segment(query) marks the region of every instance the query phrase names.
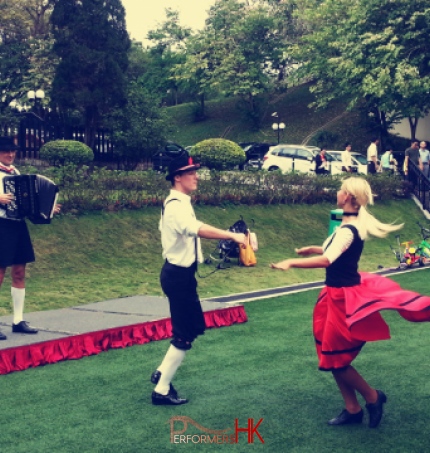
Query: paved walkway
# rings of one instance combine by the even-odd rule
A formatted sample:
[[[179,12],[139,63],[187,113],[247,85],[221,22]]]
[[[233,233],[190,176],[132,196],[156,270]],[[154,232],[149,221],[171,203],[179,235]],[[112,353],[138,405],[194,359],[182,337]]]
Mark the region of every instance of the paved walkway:
[[[7,340],[0,342],[0,350],[38,343],[98,331],[153,321],[170,317],[167,298],[151,296],[134,296],[115,299],[68,308],[54,310],[25,313],[25,320],[29,322],[31,326],[39,329],[39,333],[34,335],[11,333],[12,315],[0,317],[0,330],[7,336]],[[234,306],[238,303],[210,302],[202,301],[202,307],[205,312]]]
[[[68,308],[54,310],[25,313],[25,319],[32,326],[39,329],[39,333],[35,335],[16,334],[11,332],[12,315],[0,317],[0,329],[8,338],[4,341],[0,341],[0,350],[38,343],[112,328],[121,327],[163,319],[170,317],[167,298],[152,296],[132,296]],[[203,311],[211,311],[230,307],[251,301],[273,297],[323,287],[323,281],[313,282],[236,294],[202,300]],[[383,275],[408,272],[395,269],[384,269],[377,272]]]

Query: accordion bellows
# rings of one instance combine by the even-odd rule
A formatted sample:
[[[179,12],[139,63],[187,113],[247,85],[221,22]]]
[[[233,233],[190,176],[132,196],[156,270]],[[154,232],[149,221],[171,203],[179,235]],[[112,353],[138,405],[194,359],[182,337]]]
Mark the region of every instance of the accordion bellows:
[[[4,193],[10,193],[14,195],[15,199],[12,203],[6,205],[6,214],[8,218],[18,220],[27,217],[33,224],[49,224],[53,216],[59,190],[57,185],[49,179],[41,175],[15,175],[11,176],[5,176],[2,181]]]

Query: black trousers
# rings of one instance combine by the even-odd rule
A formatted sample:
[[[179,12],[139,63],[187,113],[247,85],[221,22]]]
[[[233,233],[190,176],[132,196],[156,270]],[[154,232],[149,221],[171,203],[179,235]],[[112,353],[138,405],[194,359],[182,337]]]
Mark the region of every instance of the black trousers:
[[[368,173],[370,174],[374,174],[376,173],[376,169],[375,162],[371,161],[368,161]]]
[[[161,286],[169,301],[171,315],[173,339],[171,343],[182,349],[187,349],[177,346],[182,342],[193,342],[197,336],[203,334],[205,330],[205,324],[204,317],[197,291],[197,281],[195,277],[197,266],[194,264],[188,268],[181,267],[171,264],[166,261],[161,269],[160,280]],[[174,342],[180,340],[178,344]]]

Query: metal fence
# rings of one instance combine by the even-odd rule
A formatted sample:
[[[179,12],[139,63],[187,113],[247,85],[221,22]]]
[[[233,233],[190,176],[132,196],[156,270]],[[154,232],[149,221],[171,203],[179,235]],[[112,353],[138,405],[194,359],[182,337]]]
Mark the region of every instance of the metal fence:
[[[85,135],[83,127],[65,125],[58,121],[42,120],[36,116],[28,114],[20,119],[19,125],[15,128],[8,127],[1,131],[2,135],[12,136],[20,149],[17,156],[18,159],[28,159],[30,160],[39,159],[39,151],[42,146],[49,141],[62,139],[79,141],[84,142]],[[100,129],[96,131],[95,142],[93,149],[95,161],[115,161],[113,144],[110,139],[110,134],[108,130],[104,129]]]
[[[424,175],[421,171],[417,165],[415,165],[409,158],[408,165],[408,169],[407,180],[411,183],[413,192],[416,197],[420,202],[425,211],[430,212],[430,182],[429,178]]]

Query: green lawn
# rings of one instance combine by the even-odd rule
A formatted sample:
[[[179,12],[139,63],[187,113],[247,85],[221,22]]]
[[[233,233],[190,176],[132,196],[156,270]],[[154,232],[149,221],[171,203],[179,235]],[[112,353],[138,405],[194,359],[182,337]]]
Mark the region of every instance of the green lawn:
[[[60,308],[138,294],[161,295],[159,272],[162,265],[160,238],[158,227],[160,208],[151,207],[139,210],[110,213],[96,213],[79,216],[66,215],[54,220],[51,225],[30,225],[36,253],[37,261],[28,267],[26,312]],[[328,204],[310,205],[225,206],[221,207],[196,206],[196,211],[198,219],[227,230],[242,214],[245,220],[255,219],[255,226],[251,228],[257,233],[259,244],[257,255],[258,262],[256,268],[240,268],[234,262],[231,269],[217,272],[207,278],[199,279],[199,290],[201,298],[288,285],[299,282],[322,280],[323,270],[307,270],[296,269],[283,273],[269,268],[269,264],[294,255],[294,248],[311,244],[321,244],[327,236],[330,210],[334,207]],[[419,231],[416,221],[426,222],[416,205],[410,200],[400,200],[376,205],[372,211],[382,220],[389,222],[406,222],[402,233],[402,240],[419,240]],[[389,245],[395,245],[395,236],[384,239],[372,239],[367,242],[360,266],[364,271],[375,271],[379,265],[396,266],[397,263]],[[11,313],[9,283],[7,278],[0,293],[0,315]],[[203,241],[206,256],[215,249],[217,241]],[[200,265],[200,274],[207,275],[215,266]]]
[[[384,314],[391,327],[392,340],[367,344],[354,363],[372,385],[384,390],[388,397],[385,416],[379,428],[371,431],[365,424],[358,426],[328,427],[326,421],[342,409],[342,401],[330,374],[319,372],[313,343],[311,318],[317,290],[246,304],[249,321],[244,324],[207,331],[195,344],[176,375],[175,384],[181,393],[190,399],[189,404],[179,407],[155,407],[150,404],[151,385],[148,378],[168,348],[168,340],[103,353],[97,356],[65,362],[2,376],[1,453],[41,452],[72,453],[85,452],[121,453],[194,451],[263,452],[296,452],[365,453],[374,452],[422,453],[430,450],[427,424],[430,417],[429,350],[429,324],[410,324],[392,312]],[[253,445],[248,444],[246,433],[239,434],[239,444],[175,444],[170,441],[170,419],[174,416],[187,416],[204,427],[215,430],[230,429],[229,434],[233,433],[235,419],[239,419],[239,427],[246,427],[250,417],[256,423],[263,418],[258,430],[265,444],[255,437]],[[404,287],[430,294],[429,269],[394,277]],[[203,434],[190,424],[185,434],[194,435]],[[181,423],[176,422],[175,429],[180,431]]]

